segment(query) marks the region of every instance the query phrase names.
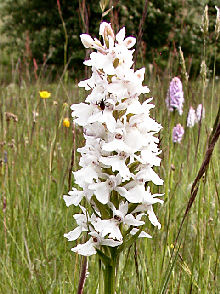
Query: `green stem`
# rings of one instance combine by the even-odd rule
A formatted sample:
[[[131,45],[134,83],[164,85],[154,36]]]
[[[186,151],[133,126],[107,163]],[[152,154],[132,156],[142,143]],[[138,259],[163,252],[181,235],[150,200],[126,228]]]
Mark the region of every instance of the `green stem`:
[[[113,265],[109,265],[109,264],[105,266],[104,277],[104,294],[115,294],[116,274],[115,266]]]
[[[115,248],[110,248],[111,261],[106,263],[103,265],[104,279],[104,294],[115,294],[116,288],[117,272],[119,260],[119,254],[117,254],[117,249]]]
[[[100,257],[99,259],[99,294],[103,294],[104,293],[103,284],[103,279],[102,264]]]
[[[174,125],[175,111],[175,109],[171,114],[169,126],[169,131],[170,129],[169,136],[169,147],[168,160],[168,164],[167,171],[168,171],[165,182],[165,197],[168,202],[169,200],[170,184],[171,172],[171,168],[172,150],[173,149],[172,134]]]

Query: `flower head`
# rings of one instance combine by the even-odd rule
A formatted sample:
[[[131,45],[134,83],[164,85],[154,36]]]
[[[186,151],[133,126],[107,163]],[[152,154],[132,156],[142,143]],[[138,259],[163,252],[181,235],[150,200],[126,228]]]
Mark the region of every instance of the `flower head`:
[[[71,127],[70,126],[70,122],[69,118],[64,118],[63,122],[63,126],[67,128]]]
[[[197,118],[196,113],[192,106],[191,106],[188,113],[187,120],[187,127],[188,127],[192,128],[197,121]]]
[[[202,104],[199,104],[197,108],[196,113],[197,120],[198,122],[203,118],[205,117],[205,110]]]
[[[91,216],[87,213],[73,215],[78,226],[72,231],[64,235],[71,241],[78,239],[82,232],[86,232],[90,238],[85,244],[79,244],[71,250],[86,256],[94,254],[105,246],[117,247],[127,240],[126,234],[133,235],[139,232],[139,237],[152,237],[146,232],[141,230],[146,221],[141,218],[146,215],[151,223],[158,228],[162,227],[153,211],[153,205],[157,203],[163,203],[163,201],[157,198],[158,194],[152,195],[149,189],[144,188],[150,180],[156,185],[162,185],[163,181],[154,170],[154,166],[159,166],[160,162],[158,145],[159,141],[154,135],[160,131],[161,127],[150,115],[150,110],[155,106],[150,104],[151,98],[141,103],[138,96],[149,92],[148,87],[142,85],[144,78],[145,69],[143,68],[135,71],[132,67],[133,63],[133,47],[136,41],[133,37],[125,37],[125,27],[115,36],[110,24],[103,22],[100,26],[99,32],[102,37],[102,43],[96,39],[86,34],[81,35],[82,42],[85,47],[95,49],[90,55],[90,59],[83,63],[91,67],[92,75],[89,79],[80,82],[79,86],[91,91],[83,103],[71,105],[72,115],[76,124],[83,127],[85,145],[77,150],[81,155],[79,163],[81,168],[73,173],[75,179],[74,183],[79,186],[79,190],[75,188],[63,197],[67,206],[74,205],[79,207],[82,199],[90,205],[95,213]]]
[[[170,112],[171,111],[178,110],[179,114],[182,115],[183,110],[184,96],[182,87],[182,83],[180,79],[177,77],[175,77],[171,80],[167,95],[166,102],[167,106]]]
[[[44,99],[50,98],[51,97],[51,93],[47,91],[39,91],[40,97]]]
[[[180,125],[182,124],[177,124],[173,129],[173,142],[176,143],[181,143],[182,138],[184,134],[184,128]]]

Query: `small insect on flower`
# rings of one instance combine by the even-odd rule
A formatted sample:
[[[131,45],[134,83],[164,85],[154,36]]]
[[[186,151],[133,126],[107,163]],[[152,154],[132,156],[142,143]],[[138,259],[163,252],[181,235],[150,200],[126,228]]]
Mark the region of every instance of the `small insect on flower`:
[[[104,99],[100,99],[102,100],[98,103],[97,101],[97,104],[102,111],[104,111],[106,106]]]
[[[69,118],[65,118],[63,121],[63,126],[67,128],[71,127],[70,126],[70,122]]]
[[[51,97],[51,93],[47,91],[39,91],[40,96],[42,99],[46,99]]]

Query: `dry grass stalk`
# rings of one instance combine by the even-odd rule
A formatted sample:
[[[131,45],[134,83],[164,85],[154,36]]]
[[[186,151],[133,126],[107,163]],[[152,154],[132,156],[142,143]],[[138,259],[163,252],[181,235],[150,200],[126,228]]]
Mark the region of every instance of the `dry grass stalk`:
[[[134,68],[136,64],[136,63],[139,50],[141,46],[141,42],[143,33],[143,27],[147,14],[148,1],[146,0],[145,1],[145,5],[143,11],[142,18],[139,25],[138,31],[137,44],[135,53],[134,58]]]

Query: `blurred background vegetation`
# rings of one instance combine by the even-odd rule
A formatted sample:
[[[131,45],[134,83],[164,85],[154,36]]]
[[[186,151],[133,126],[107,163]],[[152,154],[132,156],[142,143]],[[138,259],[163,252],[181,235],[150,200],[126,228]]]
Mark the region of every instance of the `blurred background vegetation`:
[[[62,74],[65,65],[71,78],[80,78],[83,68],[83,60],[87,57],[79,37],[80,33],[87,33],[97,37],[100,20],[110,21],[115,31],[126,25],[127,35],[138,36],[139,28],[146,0],[96,0],[92,1],[80,0],[69,1],[65,0],[0,0],[0,12],[1,20],[0,27],[1,33],[0,50],[1,54],[0,65],[9,70],[3,70],[6,79],[5,72],[9,74],[16,67],[20,73],[35,72],[34,79],[42,69],[50,74],[50,80]],[[186,60],[187,70],[191,77],[197,76],[199,72],[203,50],[203,39],[201,29],[202,16],[205,5],[208,4],[209,10],[209,28],[211,33],[206,36],[206,52],[208,57],[207,66],[212,70],[214,62],[214,52],[216,47],[218,52],[215,62],[216,75],[220,75],[220,43],[215,44],[214,30],[216,15],[215,5],[218,5],[218,0],[168,0],[147,0],[147,14],[143,26],[143,33],[138,56],[138,63],[145,66],[149,69],[151,64],[157,68],[159,74],[164,72],[171,57],[178,60],[179,45],[181,46]],[[102,12],[110,10],[105,16]],[[102,11],[100,1],[104,7]]]

